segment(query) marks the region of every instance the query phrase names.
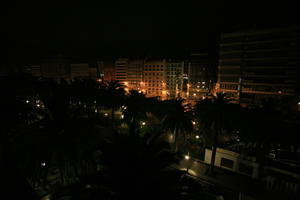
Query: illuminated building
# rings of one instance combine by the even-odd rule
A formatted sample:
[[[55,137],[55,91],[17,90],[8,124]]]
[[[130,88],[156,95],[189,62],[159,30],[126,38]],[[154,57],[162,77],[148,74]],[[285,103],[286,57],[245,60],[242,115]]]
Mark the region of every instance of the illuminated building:
[[[201,98],[205,97],[210,93],[210,89],[212,84],[213,75],[212,70],[212,64],[210,59],[209,58],[207,53],[192,53],[189,58],[185,61],[184,68],[184,85],[185,97],[190,100],[198,100]]]
[[[104,77],[103,77],[105,82],[106,81],[116,80],[115,75],[115,70],[114,63],[112,61],[108,62],[110,61],[105,61],[104,64],[103,71]]]
[[[142,82],[143,84],[143,70],[144,60],[142,59],[130,59],[128,62],[126,73],[127,74],[126,78],[126,82],[128,82],[128,84],[127,86],[129,90],[133,89],[134,90],[142,91],[143,87]]]
[[[142,89],[141,84],[143,81],[143,70],[144,60],[140,59],[138,59],[118,58],[114,63],[114,67],[105,66],[104,79],[107,80],[116,80],[120,81],[120,83],[126,86],[126,91],[133,90],[140,90]]]
[[[167,88],[169,98],[183,97],[182,96],[183,78],[183,76],[184,62],[179,60],[168,60],[166,66],[166,90]]]
[[[97,63],[96,64],[91,66],[89,69],[89,77],[95,80],[96,79],[98,81],[104,81],[104,76],[105,62],[103,61],[97,61]]]
[[[127,81],[127,72],[128,58],[119,58],[115,61],[114,65],[115,73],[115,80],[119,81],[122,84],[124,84],[125,81]]]
[[[144,81],[145,86],[144,86],[147,98],[148,97],[153,97],[158,96],[162,98],[160,99],[167,99],[168,91],[165,89],[167,89],[166,84],[166,64],[167,64],[165,59],[160,59],[162,60],[145,60],[144,65]]]
[[[279,98],[289,96],[294,96],[299,97],[299,69],[300,59],[299,55],[300,41],[300,28],[281,28],[279,29],[257,30],[253,30],[222,34],[221,38],[218,75],[219,91],[226,93],[241,103],[246,104],[260,104],[262,99],[270,97]]]

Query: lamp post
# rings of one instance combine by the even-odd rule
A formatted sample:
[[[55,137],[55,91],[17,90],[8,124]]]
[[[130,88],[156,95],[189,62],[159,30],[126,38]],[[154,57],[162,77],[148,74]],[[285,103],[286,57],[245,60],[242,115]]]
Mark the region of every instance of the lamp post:
[[[185,160],[189,161],[188,160],[190,159],[189,152],[187,153],[189,154],[184,156]],[[188,162],[187,164],[186,171],[188,174],[189,167],[188,166]]]

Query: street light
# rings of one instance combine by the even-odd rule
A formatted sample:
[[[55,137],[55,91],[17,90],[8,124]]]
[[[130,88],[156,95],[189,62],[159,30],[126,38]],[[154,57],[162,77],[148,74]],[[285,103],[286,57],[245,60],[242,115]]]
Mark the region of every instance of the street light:
[[[199,139],[199,135],[196,135],[196,139]]]
[[[189,160],[190,159],[189,154],[188,152],[188,155],[186,155],[184,156],[185,160]],[[188,173],[189,170],[188,163],[187,164],[186,172]]]

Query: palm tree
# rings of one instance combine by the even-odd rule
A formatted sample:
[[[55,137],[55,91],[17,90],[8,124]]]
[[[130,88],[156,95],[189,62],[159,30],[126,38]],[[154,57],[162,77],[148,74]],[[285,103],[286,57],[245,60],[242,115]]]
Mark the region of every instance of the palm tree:
[[[179,144],[178,138],[183,135],[183,139],[185,142],[186,133],[188,133],[192,132],[193,128],[192,120],[192,116],[190,108],[188,104],[182,104],[184,103],[184,99],[178,98],[176,99],[168,100],[164,101],[162,105],[164,106],[166,112],[164,117],[162,121],[162,123],[165,129],[173,132],[173,139],[175,146],[175,152],[178,152],[178,142]]]
[[[130,90],[129,94],[126,98],[124,104],[125,107],[123,107],[124,120],[127,122],[130,128],[130,132],[132,133],[137,131],[139,129],[140,125],[140,120],[146,119],[147,117],[146,115],[147,111],[148,103],[147,105],[147,100],[144,94],[139,92],[135,90]]]
[[[115,112],[116,108],[121,106],[123,104],[124,98],[124,90],[122,87],[122,86],[118,80],[114,80],[110,81],[106,81],[104,85],[105,89],[105,93],[104,98],[106,99],[106,103],[111,109],[111,113],[112,127],[114,130],[115,126]]]
[[[37,195],[36,195],[34,190],[29,183],[24,175],[20,171],[16,162],[15,158],[11,156],[12,154],[11,152],[12,148],[11,144],[15,138],[21,134],[17,131],[23,129],[27,126],[27,122],[32,120],[24,120],[24,116],[20,116],[20,112],[25,113],[25,110],[30,112],[30,107],[20,100],[20,93],[24,94],[24,91],[31,93],[33,92],[32,88],[35,84],[35,78],[33,77],[19,75],[21,76],[17,76],[3,77],[0,80],[1,90],[3,94],[0,100],[0,118],[1,122],[0,131],[0,154],[1,182],[3,187],[1,191],[1,196],[8,196],[13,199],[25,198],[32,199],[38,199]],[[35,116],[36,112],[32,113],[28,113],[32,118]]]
[[[195,114],[199,121],[199,125],[200,125],[202,129],[211,130],[212,134],[213,134],[212,147],[212,153],[210,167],[210,174],[213,174],[213,170],[215,161],[216,151],[218,144],[218,136],[222,134],[222,128],[224,128],[226,123],[224,122],[228,120],[226,116],[227,113],[231,112],[228,107],[229,103],[232,99],[226,97],[226,94],[221,93],[217,93],[217,96],[213,96],[211,99],[207,98],[198,102],[195,106]]]
[[[88,196],[108,199],[138,199],[171,198],[176,192],[176,188],[179,184],[180,172],[171,170],[170,166],[177,162],[174,154],[169,149],[169,144],[159,139],[162,133],[150,134],[156,136],[145,135],[143,136],[135,134],[121,134],[115,133],[114,138],[101,144],[100,147],[102,153],[100,159],[105,168],[101,171],[86,177],[81,180],[81,185],[73,187],[75,188],[67,193],[69,194],[77,196],[79,191]],[[89,189],[85,189],[85,185],[89,185]]]
[[[5,141],[6,146],[4,152],[6,161],[0,163],[8,163],[12,166],[16,166],[14,170],[23,175],[25,180],[29,180],[32,186],[42,186],[49,185],[50,181],[49,178],[53,178],[50,171],[55,171],[55,175],[59,175],[61,185],[72,183],[77,180],[81,175],[89,173],[91,171],[95,171],[96,165],[93,158],[93,153],[95,145],[99,140],[95,127],[101,120],[97,119],[88,113],[87,119],[87,112],[82,110],[77,106],[72,106],[69,102],[71,97],[69,90],[70,88],[68,84],[61,85],[55,84],[52,86],[47,85],[51,90],[46,97],[40,96],[39,101],[43,103],[42,99],[47,99],[42,106],[37,106],[36,102],[37,90],[32,93],[25,92],[25,94],[13,95],[15,101],[9,101],[13,112],[6,116],[8,126],[2,127],[5,134],[1,135]],[[1,115],[1,119],[5,117]]]

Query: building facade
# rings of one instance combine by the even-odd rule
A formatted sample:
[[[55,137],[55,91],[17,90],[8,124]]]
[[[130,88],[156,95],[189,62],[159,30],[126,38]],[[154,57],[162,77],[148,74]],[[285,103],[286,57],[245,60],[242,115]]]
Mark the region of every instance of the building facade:
[[[58,82],[60,82],[61,79],[70,80],[71,78],[71,66],[70,68],[71,59],[62,55],[57,55],[53,56],[42,59],[41,64],[41,76],[43,77],[50,78]]]
[[[172,98],[183,97],[182,90],[183,92],[183,75],[184,65],[184,61],[180,60],[168,60],[166,64],[166,86],[168,98]]]
[[[186,94],[186,98],[190,100],[198,100],[203,98],[209,95],[210,89],[212,82],[212,64],[210,59],[209,58],[207,53],[192,53],[189,58],[186,62],[185,69],[184,69],[186,76],[187,74],[186,88],[185,86]]]
[[[160,99],[167,99],[167,95],[166,76],[166,67],[167,63],[165,59],[160,59],[162,60],[145,60],[144,64],[143,77],[143,84],[144,82],[143,88],[147,97],[153,97],[157,96],[162,98]]]
[[[107,81],[116,80],[115,73],[115,69],[114,62],[112,61],[104,61],[104,65],[103,69],[104,77],[103,76],[104,81]]]
[[[116,80],[120,82],[121,84],[125,85],[125,83],[127,79],[127,68],[129,59],[127,58],[118,58],[114,63],[115,79]]]
[[[130,90],[136,90],[140,91],[145,90],[141,87],[143,87],[143,74],[144,60],[142,59],[130,59],[128,62],[126,73],[126,85],[129,91]]]
[[[71,79],[78,78],[84,78],[89,77],[89,68],[90,68],[88,63],[71,63],[70,66],[70,75]]]
[[[241,103],[246,104],[261,104],[262,100],[269,97],[278,98],[289,96],[295,98],[299,98],[299,82],[300,48],[300,28],[286,28],[263,30],[254,30],[222,34],[220,45],[220,51],[218,71],[218,84],[220,92],[224,92]]]
[[[40,64],[27,64],[22,66],[22,71],[28,73],[32,74],[34,76],[40,77],[51,78],[54,80],[59,82],[61,79],[70,80],[76,78],[89,78],[95,80],[101,76],[100,70],[99,63],[92,64],[87,62],[81,61],[76,61],[62,55],[56,55],[54,56],[45,58],[40,61]],[[102,78],[104,75],[102,71]]]

